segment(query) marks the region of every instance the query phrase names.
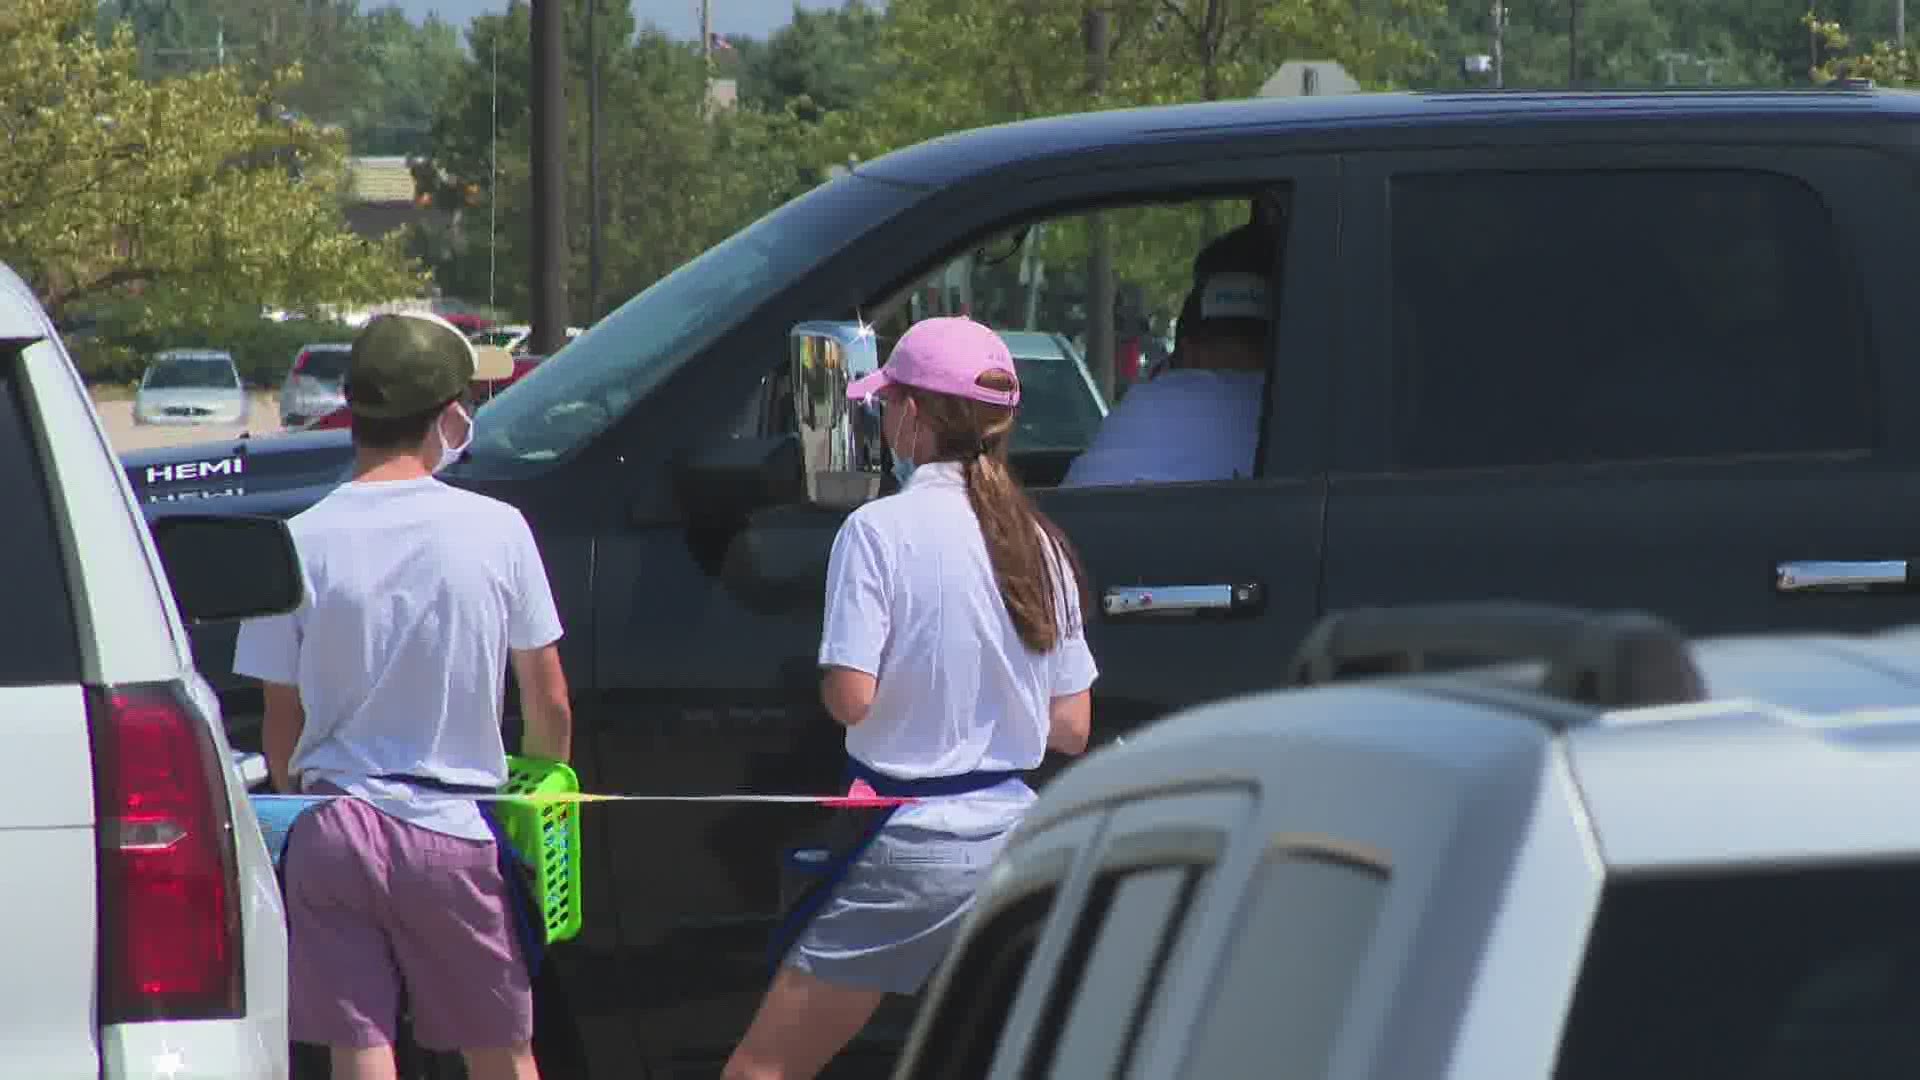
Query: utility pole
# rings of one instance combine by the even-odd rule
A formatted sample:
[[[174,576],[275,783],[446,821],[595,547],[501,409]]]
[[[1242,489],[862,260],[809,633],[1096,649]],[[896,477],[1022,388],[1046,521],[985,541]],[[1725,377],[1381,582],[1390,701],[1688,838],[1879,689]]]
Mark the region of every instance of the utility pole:
[[[564,104],[565,53],[563,0],[533,0],[531,7],[532,67],[534,95],[532,123],[532,195],[533,199],[531,285],[532,309],[530,351],[549,356],[563,346],[567,324],[567,258],[565,224],[565,188],[566,114]]]
[[[1504,88],[1504,31],[1506,23],[1506,8],[1504,0],[1493,0],[1492,11],[1493,26],[1492,49],[1492,64],[1494,85],[1496,89]]]
[[[588,100],[589,275],[587,326],[598,319],[602,282],[602,204],[600,182],[600,105],[598,52],[595,25],[598,0],[587,0],[586,39],[589,57]]]
[[[1574,88],[1579,86],[1579,41],[1580,17],[1580,0],[1570,0],[1569,37],[1569,54],[1568,87]]]
[[[1112,276],[1112,251],[1108,224],[1101,212],[1093,211],[1086,216],[1089,236],[1086,356],[1103,397],[1108,402],[1115,400],[1116,381],[1114,308],[1115,288]],[[1109,14],[1103,7],[1095,7],[1087,13],[1086,32],[1090,91],[1096,105],[1105,90],[1108,61]]]
[[[1894,32],[1896,44],[1904,48],[1906,36],[1906,23],[1905,0],[1894,0]]]
[[[707,79],[711,80],[712,58],[712,33],[711,0],[701,0],[701,38],[705,75]]]

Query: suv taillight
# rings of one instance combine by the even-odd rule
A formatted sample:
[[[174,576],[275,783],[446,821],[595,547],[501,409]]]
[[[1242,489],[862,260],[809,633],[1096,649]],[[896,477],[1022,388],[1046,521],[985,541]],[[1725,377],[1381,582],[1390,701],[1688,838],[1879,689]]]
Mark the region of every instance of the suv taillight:
[[[217,746],[205,722],[178,686],[156,683],[90,691],[89,710],[94,761],[98,848],[100,1017],[102,1023],[222,1018],[244,1016],[244,985],[237,863],[230,810]]]
[[[311,354],[310,351],[304,350],[298,354],[290,372],[297,374],[303,372],[306,364]]]

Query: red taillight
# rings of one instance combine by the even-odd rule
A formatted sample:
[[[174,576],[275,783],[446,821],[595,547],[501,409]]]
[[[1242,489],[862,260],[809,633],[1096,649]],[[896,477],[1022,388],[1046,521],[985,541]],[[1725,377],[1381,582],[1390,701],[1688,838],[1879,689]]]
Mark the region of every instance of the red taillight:
[[[294,363],[291,369],[293,373],[301,373],[311,354],[308,350],[303,350],[298,354]]]
[[[99,968],[102,1023],[244,1016],[241,928],[233,826],[217,747],[204,721],[176,686],[161,684],[95,690],[90,698],[99,856]]]

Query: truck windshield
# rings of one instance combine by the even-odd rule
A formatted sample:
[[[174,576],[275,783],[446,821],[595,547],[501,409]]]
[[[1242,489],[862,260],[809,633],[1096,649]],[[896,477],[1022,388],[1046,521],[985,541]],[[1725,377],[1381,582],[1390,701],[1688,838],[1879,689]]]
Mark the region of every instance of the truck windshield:
[[[917,190],[848,175],[835,179],[785,204],[670,273],[604,317],[483,407],[477,415],[469,459],[486,472],[509,473],[536,469],[577,450],[617,421],[633,404],[730,329],[870,227],[883,223],[920,194]]]

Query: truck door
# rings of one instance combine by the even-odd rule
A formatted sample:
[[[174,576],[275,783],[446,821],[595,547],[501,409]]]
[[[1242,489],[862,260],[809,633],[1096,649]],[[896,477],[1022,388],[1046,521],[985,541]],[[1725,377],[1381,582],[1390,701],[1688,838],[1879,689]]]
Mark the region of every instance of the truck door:
[[[1183,704],[1266,685],[1315,616],[1324,482],[1320,466],[1337,281],[1322,271],[1334,263],[1338,171],[1332,158],[1255,157],[1168,146],[1072,163],[1072,173],[958,183],[913,207],[731,331],[663,391],[647,432],[700,420],[708,430],[674,465],[682,484],[712,485],[686,462],[759,460],[814,406],[793,398],[790,331],[796,324],[861,319],[877,328],[881,355],[913,319],[963,309],[1005,335],[1022,374],[1023,403],[1013,462],[1039,504],[1068,531],[1088,570],[1090,644],[1102,669],[1093,716],[1098,742]],[[846,513],[807,504],[797,495],[730,524],[660,517],[608,521],[596,541],[597,714],[592,721],[602,789],[680,794],[830,793],[843,776],[843,736],[819,704],[817,658],[827,552]],[[1100,205],[1115,278],[1137,287],[1160,333],[1190,288],[1194,256],[1206,241],[1262,212],[1286,210],[1274,231],[1273,266],[1283,273],[1268,369],[1249,383],[1243,474],[1192,482],[1059,490],[1058,480],[1114,407],[1086,345],[1089,205]],[[673,1048],[661,1067],[711,1071],[744,1029],[768,977],[763,952],[777,912],[777,853],[816,812],[790,806],[677,804],[612,808],[587,820],[604,844],[625,964],[673,975],[655,994],[632,982],[596,1012],[645,1016],[636,1034],[649,1049]],[[911,1017],[883,1013],[869,1031],[890,1053]],[[719,432],[712,418],[723,412],[738,419]],[[1169,423],[1169,445],[1192,436]]]
[[[1355,155],[1346,175],[1348,357],[1337,386],[1339,440],[1327,525],[1326,606],[1509,598],[1656,611],[1694,633],[1868,627],[1920,618],[1920,598],[1847,588],[1906,581],[1904,561],[1920,532],[1920,504],[1910,496],[1916,433],[1904,418],[1915,399],[1916,320],[1903,273],[1891,273],[1915,238],[1911,218],[1886,209],[1911,203],[1911,176],[1866,148],[1739,146],[1737,132],[1715,131],[1716,146],[1649,143]]]

